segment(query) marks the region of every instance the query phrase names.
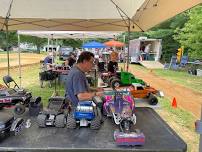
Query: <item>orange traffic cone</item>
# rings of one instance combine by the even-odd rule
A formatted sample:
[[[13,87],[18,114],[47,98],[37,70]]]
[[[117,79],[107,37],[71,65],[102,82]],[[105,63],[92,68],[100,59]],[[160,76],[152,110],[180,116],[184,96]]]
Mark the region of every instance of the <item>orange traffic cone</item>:
[[[175,97],[174,97],[172,102],[172,106],[173,108],[177,108],[177,102]]]

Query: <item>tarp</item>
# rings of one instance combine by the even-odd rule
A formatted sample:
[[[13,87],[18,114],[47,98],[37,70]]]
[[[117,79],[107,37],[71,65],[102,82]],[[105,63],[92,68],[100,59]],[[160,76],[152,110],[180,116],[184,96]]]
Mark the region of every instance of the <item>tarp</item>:
[[[113,40],[103,43],[107,46],[112,47],[123,47],[125,44],[121,42]]]
[[[121,34],[121,32],[116,32],[110,31],[112,32],[106,31],[25,31],[21,30],[17,32],[19,33],[17,34],[21,35],[25,35],[36,36],[42,38],[46,38],[63,39],[70,38],[74,39],[78,39],[95,38],[113,38]]]
[[[82,48],[104,48],[107,47],[103,44],[99,42],[93,41],[91,42],[89,42],[82,45]]]
[[[3,25],[6,23],[5,18],[8,17],[8,30],[52,30],[75,31],[127,31],[129,26],[128,21],[131,20],[130,27],[130,31],[145,31],[154,26],[198,4],[202,2],[202,0],[135,0],[68,0],[4,0],[0,0],[0,29],[7,29]]]

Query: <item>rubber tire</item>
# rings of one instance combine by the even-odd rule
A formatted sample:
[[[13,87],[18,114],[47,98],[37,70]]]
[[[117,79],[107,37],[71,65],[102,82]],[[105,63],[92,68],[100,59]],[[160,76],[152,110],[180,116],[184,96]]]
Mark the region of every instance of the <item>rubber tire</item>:
[[[15,105],[14,112],[16,115],[22,115],[25,111],[25,105],[23,105],[19,103]]]
[[[114,79],[118,79],[117,78],[116,76],[113,76],[109,78],[108,81],[109,86],[110,85],[112,80]]]
[[[119,79],[114,79],[111,81],[111,85],[109,85],[113,88],[120,87],[121,85],[121,83]],[[119,84],[119,85],[115,87],[115,84]]]
[[[100,123],[103,123],[104,122],[101,110],[98,106],[97,108],[97,115],[100,119]]]
[[[157,105],[158,101],[157,97],[155,97],[155,96],[150,94],[149,100],[149,104],[152,105]]]
[[[66,123],[66,118],[64,114],[59,114],[61,115],[57,115],[55,119],[55,127],[62,128],[64,128]]]
[[[76,127],[76,120],[74,118],[73,114],[69,114],[67,118],[66,128],[67,127],[69,129],[75,129]]]
[[[96,117],[91,121],[90,128],[94,130],[98,130],[101,126],[100,116],[99,118],[98,116]]]
[[[46,118],[47,120],[46,115],[42,114],[39,114],[37,117],[37,123],[39,127],[44,128],[46,127]]]

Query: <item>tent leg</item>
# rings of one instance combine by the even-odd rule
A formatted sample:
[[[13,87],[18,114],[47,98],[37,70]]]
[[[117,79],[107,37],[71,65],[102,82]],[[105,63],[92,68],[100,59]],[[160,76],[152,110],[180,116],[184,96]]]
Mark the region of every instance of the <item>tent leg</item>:
[[[8,30],[8,24],[5,24],[6,28],[6,44],[7,58],[7,64],[8,68],[7,66],[8,73],[6,74],[10,75],[10,64],[9,53],[8,42],[9,44]]]
[[[21,87],[21,61],[20,48],[20,35],[18,33],[18,55],[19,69],[19,75],[20,85],[20,89]]]
[[[130,21],[129,19],[128,32],[128,47],[127,60],[127,64],[126,69],[128,73],[129,67],[129,56],[130,48],[129,50],[130,40],[130,33],[131,35],[130,28]]]

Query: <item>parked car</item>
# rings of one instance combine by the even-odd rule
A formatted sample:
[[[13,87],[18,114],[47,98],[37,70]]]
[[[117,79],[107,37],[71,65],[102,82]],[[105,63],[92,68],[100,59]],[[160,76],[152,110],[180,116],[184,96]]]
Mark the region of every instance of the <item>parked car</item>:
[[[62,46],[61,48],[60,46],[59,53],[59,59],[62,60],[66,60],[70,54],[72,51],[73,53],[73,48],[69,46]]]

